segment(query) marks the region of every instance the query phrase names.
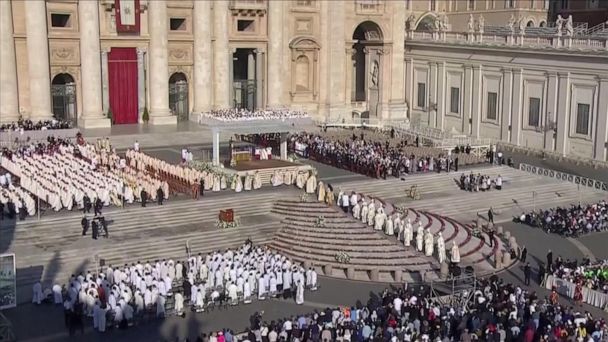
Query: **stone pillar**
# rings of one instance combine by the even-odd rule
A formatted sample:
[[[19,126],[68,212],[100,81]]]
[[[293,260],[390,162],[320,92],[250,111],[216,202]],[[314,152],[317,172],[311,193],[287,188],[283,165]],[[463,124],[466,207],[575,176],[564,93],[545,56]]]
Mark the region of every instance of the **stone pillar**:
[[[437,104],[436,127],[439,129],[444,130],[444,125],[446,108],[446,88],[445,84],[446,78],[446,73],[445,62],[438,62],[437,81]]]
[[[604,74],[597,77],[599,84],[599,102],[597,112],[597,122],[594,151],[594,159],[600,161],[607,161],[608,123],[608,75]]]
[[[390,98],[389,103],[390,117],[394,119],[403,119],[406,115],[405,96],[404,81],[405,83],[404,63],[405,45],[406,1],[394,1],[391,3],[393,12],[393,23],[392,28],[393,40],[391,60],[390,78],[391,82],[390,87]]]
[[[354,65],[353,60],[353,56],[356,51],[349,46],[345,47],[345,66],[346,64],[345,73],[345,103],[347,107],[351,105],[352,101],[354,98],[354,91],[355,87],[353,83],[354,79],[353,68]]]
[[[408,109],[407,107],[408,113],[408,119],[412,120],[411,114],[414,101],[413,96],[413,91],[414,87],[413,82],[413,75],[414,71],[413,64],[413,59],[410,57],[406,57],[405,60],[405,102],[410,105]]]
[[[471,127],[472,116],[471,112],[472,110],[471,106],[472,102],[472,86],[473,78],[472,65],[464,65],[464,81],[463,116],[463,125],[462,132],[466,134],[472,134]]]
[[[437,71],[438,67],[436,62],[430,62],[430,78],[429,91],[428,95],[429,97],[427,105],[430,109],[426,110],[429,116],[428,119],[428,127],[436,127],[436,119],[438,106],[437,105],[438,101],[437,100]],[[431,108],[431,104],[435,104],[435,109]]]
[[[558,98],[556,122],[557,127],[556,146],[555,150],[564,156],[567,154],[568,146],[569,125],[568,127],[570,108],[570,75],[569,71],[564,73],[558,73]]]
[[[510,142],[510,132],[509,128],[511,116],[512,83],[512,69],[506,68],[502,69],[503,77],[503,87],[501,113],[500,117],[501,123],[501,140],[506,142]]]
[[[13,36],[13,27],[11,1],[0,1],[0,60],[2,65],[0,69],[0,122],[13,122],[18,120],[19,116],[19,106],[16,63],[15,47]]]
[[[345,95],[344,92],[344,71],[345,67],[343,55],[345,48],[345,30],[344,26],[345,20],[345,2],[342,0],[329,1],[328,20],[328,27],[327,38],[328,42],[326,51],[329,55],[327,61],[328,90],[331,94],[327,97],[327,101],[329,108],[329,117],[337,118],[343,115],[343,107]]]
[[[256,56],[255,63],[256,69],[256,73],[255,71],[256,77],[256,106],[259,108],[265,108],[264,99],[264,75],[263,71],[264,61],[264,52],[260,49],[255,50]]]
[[[49,50],[47,30],[47,17],[46,4],[45,0],[30,0],[25,2],[25,16],[27,36],[28,64],[31,112],[29,118],[34,121],[51,119],[53,115],[51,111],[52,106],[51,97],[49,55]]]
[[[480,124],[482,112],[482,83],[481,66],[476,64],[473,68],[473,78],[472,99],[471,132],[472,137],[480,137]]]
[[[268,1],[268,33],[269,37],[268,42],[268,69],[268,107],[277,107],[282,105],[283,83],[283,75],[282,71],[283,61],[283,11],[284,1]]]
[[[149,51],[150,67],[150,108],[149,115],[151,124],[156,125],[177,124],[177,117],[171,114],[168,102],[169,95],[168,74],[168,22],[166,2],[162,1],[148,1],[148,14],[150,37]]]
[[[229,1],[214,1],[214,30],[215,40],[213,50],[213,67],[214,75],[213,79],[214,89],[214,107],[224,109],[230,107],[230,87],[232,86],[229,81],[230,78],[229,71],[232,60],[229,48],[228,33],[229,27],[228,16],[229,12],[228,5]]]
[[[229,58],[228,71],[228,82],[229,86],[228,91],[229,106],[231,107],[235,105],[235,96],[237,94],[239,98],[243,90],[241,86],[238,93],[234,90],[234,55],[236,52],[236,48],[229,48],[229,53],[228,60]]]
[[[138,80],[138,121],[141,123],[143,120],[143,113],[146,107],[145,71],[145,50],[138,48],[137,51],[137,58]]]
[[[212,145],[213,153],[213,160],[212,162],[214,166],[219,166],[220,164],[220,154],[219,150],[220,140],[220,132],[216,130],[213,130],[212,134],[212,138],[213,146]]]
[[[99,24],[99,3],[96,1],[83,1],[78,3],[79,15],[81,72],[82,108],[82,119],[78,123],[84,128],[88,128],[111,127],[110,119],[104,117],[102,102],[101,58]]]
[[[553,72],[546,73],[548,78],[547,93],[547,105],[546,116],[544,125],[548,125],[549,121],[556,122],[557,105],[558,97],[558,84],[557,73]],[[549,127],[546,127],[547,131],[545,132],[544,141],[544,148],[547,150],[554,151],[554,130],[549,130]]]
[[[108,49],[101,49],[101,63],[102,85],[102,101],[103,111],[107,114],[110,106],[109,103],[109,84],[108,61],[108,53],[109,53]]]
[[[515,69],[513,75],[513,92],[512,99],[511,122],[511,143],[518,146],[520,145],[521,128],[522,112],[522,86],[523,80],[522,73],[522,69]]]
[[[252,51],[248,54],[247,75],[247,80],[250,82],[254,83],[255,81],[255,59],[254,52]],[[248,99],[249,103],[254,103],[255,97],[254,99],[255,94],[251,93],[248,94]],[[257,103],[255,107],[254,105],[254,109],[257,107]]]
[[[280,159],[285,160],[287,160],[287,153],[288,155],[287,146],[287,133],[281,133],[280,138]]]
[[[193,53],[194,57],[194,84],[193,88],[194,94],[194,103],[193,112],[198,114],[210,110],[212,106],[212,88],[210,84],[212,81],[212,50],[210,46],[212,40],[211,35],[212,30],[211,1],[194,1],[194,14],[193,18],[194,22],[194,49]]]

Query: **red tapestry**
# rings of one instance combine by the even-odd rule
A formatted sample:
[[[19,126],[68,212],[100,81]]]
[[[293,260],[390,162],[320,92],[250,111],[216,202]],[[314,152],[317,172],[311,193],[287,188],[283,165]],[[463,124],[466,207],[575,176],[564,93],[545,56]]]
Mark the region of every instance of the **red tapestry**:
[[[114,124],[125,124],[138,123],[138,80],[137,57],[136,48],[111,48],[108,58],[109,92],[110,107],[112,111],[112,120]]]
[[[117,33],[139,34],[140,30],[140,0],[115,0],[115,17],[116,29]]]

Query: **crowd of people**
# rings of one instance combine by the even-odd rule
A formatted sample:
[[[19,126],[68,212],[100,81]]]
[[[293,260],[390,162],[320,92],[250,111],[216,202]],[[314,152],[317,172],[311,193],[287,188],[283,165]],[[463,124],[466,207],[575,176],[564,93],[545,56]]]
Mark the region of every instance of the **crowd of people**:
[[[577,236],[588,233],[604,231],[608,230],[608,204],[605,199],[597,203],[584,205],[579,204],[568,207],[558,207],[545,210],[534,211],[520,215],[520,217],[515,218],[515,221],[538,227],[549,233],[555,233],[566,236]]]
[[[289,136],[290,149],[301,156],[315,160],[322,163],[345,169],[372,177],[385,179],[389,176],[400,177],[407,174],[422,172],[436,172],[458,170],[459,165],[483,162],[484,160],[469,154],[454,154],[438,149],[420,146],[419,141],[410,142],[391,137],[381,132],[370,131],[368,138],[363,131],[358,135],[353,132],[351,136],[346,136],[342,133],[335,135],[324,132],[316,134],[304,132]]]
[[[459,180],[459,185],[461,189],[467,191],[471,192],[488,191],[494,188],[497,190],[502,190],[503,183],[503,179],[501,175],[499,175],[494,179],[487,175],[475,174],[472,172],[469,174],[462,173]]]
[[[6,132],[11,131],[28,131],[43,130],[64,129],[68,129],[72,128],[72,123],[69,121],[65,121],[53,119],[49,120],[41,120],[37,122],[27,119],[20,119],[16,122],[0,124],[0,131]]]
[[[68,283],[62,286],[58,284],[44,291],[40,283],[34,284],[32,302],[38,304],[46,300],[63,306],[66,318],[66,325],[72,333],[83,325],[83,319],[91,318],[95,329],[103,333],[108,326],[128,327],[136,320],[144,319],[146,315],[160,317],[171,314],[183,316],[188,311],[201,312],[217,306],[248,304],[255,298],[259,300],[280,296],[286,299],[293,299],[298,304],[304,304],[304,289],[315,291],[318,287],[318,278],[314,268],[306,269],[288,258],[265,247],[255,246],[248,240],[238,249],[214,252],[204,255],[191,256],[183,262],[163,259],[144,263],[139,262],[114,268],[110,264],[103,272],[72,275]]]
[[[232,108],[230,109],[219,109],[201,113],[199,121],[205,118],[209,118],[226,122],[237,121],[273,120],[299,119],[304,118],[308,118],[309,116],[308,112],[283,108],[284,109],[261,109],[252,111],[244,108]]]
[[[608,260],[603,260],[592,263],[589,259],[585,259],[581,262],[574,260],[562,260],[561,258],[557,258],[553,267],[551,274],[556,277],[587,288],[608,294]]]

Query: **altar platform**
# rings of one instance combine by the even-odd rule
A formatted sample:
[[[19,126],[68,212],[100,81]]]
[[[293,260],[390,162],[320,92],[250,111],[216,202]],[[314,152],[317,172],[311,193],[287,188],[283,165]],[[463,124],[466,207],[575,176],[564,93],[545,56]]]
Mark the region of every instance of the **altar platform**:
[[[236,174],[242,177],[244,177],[249,174],[259,173],[263,185],[267,185],[271,183],[271,177],[277,171],[281,173],[288,172],[306,172],[314,169],[312,166],[305,164],[280,159],[273,155],[273,159],[263,160],[255,160],[257,159],[239,161],[235,166],[226,166],[220,169],[222,172],[230,174]]]
[[[229,167],[237,172],[244,171],[250,171],[266,169],[273,168],[273,169],[280,168],[301,166],[303,164],[295,163],[279,159],[270,159],[268,160],[261,160],[239,161],[236,166]]]

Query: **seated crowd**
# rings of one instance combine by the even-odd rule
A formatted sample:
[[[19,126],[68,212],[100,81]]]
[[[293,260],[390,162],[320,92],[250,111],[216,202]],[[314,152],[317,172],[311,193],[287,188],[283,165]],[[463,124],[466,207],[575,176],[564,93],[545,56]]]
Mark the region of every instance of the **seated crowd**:
[[[387,290],[379,294],[372,293],[366,304],[359,302],[354,306],[330,308],[270,321],[264,319],[264,312],[257,312],[251,316],[249,326],[244,333],[235,336],[231,330],[223,330],[209,334],[202,334],[194,341],[225,341],[226,332],[233,341],[251,342],[262,341],[407,341],[464,341],[512,342],[519,341],[532,342],[569,341],[602,342],[608,337],[608,328],[605,317],[594,318],[590,313],[560,304],[550,298],[543,298],[518,286],[506,283],[494,276],[488,279],[478,281],[477,287],[468,306],[445,304],[433,300],[428,287],[421,287]]]
[[[41,130],[64,129],[68,129],[72,128],[72,123],[69,121],[63,121],[54,119],[50,120],[41,120],[37,122],[27,119],[26,120],[20,119],[17,122],[1,124],[0,127],[0,131],[28,131]]]
[[[308,118],[309,114],[303,111],[287,109],[261,109],[252,111],[244,108],[232,108],[230,109],[219,109],[201,113],[200,119],[209,118],[226,122],[235,121],[271,120],[278,120],[293,119]]]
[[[385,179],[390,175],[395,177],[418,172],[437,172],[453,170],[458,170],[458,165],[470,164],[483,162],[483,159],[468,154],[458,155],[446,154],[443,150],[427,147],[422,147],[418,144],[410,145],[407,140],[392,138],[384,133],[371,131],[368,138],[362,130],[360,135],[353,133],[351,137],[343,133],[353,131],[342,131],[336,134],[324,132],[316,134],[304,132],[291,135],[289,139],[291,150],[305,157],[337,167],[343,168],[372,177]]]
[[[459,185],[461,189],[467,191],[471,192],[488,191],[493,187],[497,190],[501,190],[503,185],[503,180],[500,174],[494,180],[490,176],[478,174],[476,175],[472,172],[466,176],[465,173],[461,174],[459,181]]]
[[[570,282],[575,284],[579,284],[587,288],[608,294],[608,260],[599,261],[592,264],[589,259],[585,259],[580,263],[576,260],[568,260],[564,261],[558,258],[554,266],[553,265],[552,275],[556,277]]]
[[[537,212],[532,212],[523,214],[514,220],[532,226],[539,227],[549,233],[555,233],[567,236],[577,236],[583,234],[608,230],[608,204],[605,199],[598,203],[583,205],[572,205],[568,208],[557,207],[546,210],[540,210]]]
[[[170,260],[157,260],[153,263],[147,262],[143,264],[139,262],[119,268],[114,268],[110,265],[102,272],[98,274],[89,273],[71,276],[67,285],[61,286],[57,284],[51,289],[43,291],[39,282],[33,286],[33,302],[39,304],[43,301],[50,301],[64,306],[67,323],[71,332],[82,326],[83,317],[92,318],[94,328],[102,332],[108,327],[118,326],[124,328],[148,316],[164,317],[169,314],[184,315],[186,311],[200,312],[227,305],[250,304],[255,296],[259,301],[271,297],[281,296],[285,299],[295,298],[296,304],[304,304],[304,289],[316,290],[318,286],[316,271],[312,268],[306,270],[301,266],[288,258],[265,247],[255,246],[249,240],[237,249],[210,253],[206,255],[191,256],[183,262]]]

